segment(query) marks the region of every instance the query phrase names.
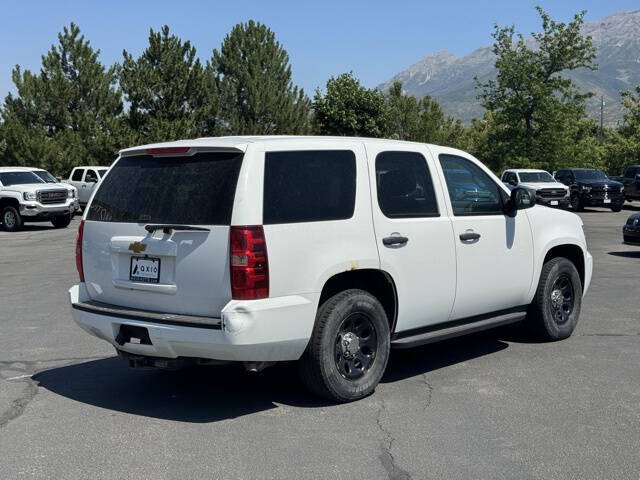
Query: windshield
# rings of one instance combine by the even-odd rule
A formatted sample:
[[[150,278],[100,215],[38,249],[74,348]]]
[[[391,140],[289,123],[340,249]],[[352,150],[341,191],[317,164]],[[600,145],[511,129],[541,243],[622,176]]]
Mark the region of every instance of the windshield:
[[[574,173],[576,180],[606,180],[609,178],[602,171],[594,169],[587,170],[574,170]]]
[[[555,182],[556,180],[547,172],[541,171],[543,172],[520,172],[519,174],[521,182],[526,183],[546,183]]]
[[[44,181],[47,183],[58,183],[58,180],[52,175],[47,171],[43,170],[37,170],[32,173],[34,173]]]
[[[5,186],[28,184],[41,183],[45,183],[43,180],[32,172],[4,172],[0,174],[0,182]]]

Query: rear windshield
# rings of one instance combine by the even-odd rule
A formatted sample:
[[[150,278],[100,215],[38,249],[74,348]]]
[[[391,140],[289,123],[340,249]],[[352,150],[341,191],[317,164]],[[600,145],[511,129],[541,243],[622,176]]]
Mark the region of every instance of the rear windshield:
[[[43,183],[45,182],[32,172],[5,172],[0,174],[0,181],[2,185],[7,186],[25,184]]]
[[[109,175],[105,176],[90,206],[87,219],[106,222],[200,225],[230,225],[235,191],[243,155],[236,152],[203,152],[183,157],[154,157],[146,155],[123,157],[111,169]]]

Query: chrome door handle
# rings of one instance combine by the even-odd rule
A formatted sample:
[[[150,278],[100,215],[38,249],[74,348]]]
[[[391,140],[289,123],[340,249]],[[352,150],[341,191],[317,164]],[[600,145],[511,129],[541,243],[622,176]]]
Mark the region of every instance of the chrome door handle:
[[[460,240],[465,241],[472,241],[479,240],[481,236],[479,233],[471,232],[464,232],[459,235]]]
[[[403,236],[393,235],[391,236],[385,237],[382,239],[382,243],[386,246],[399,245],[403,245],[407,243],[408,242],[408,238]]]

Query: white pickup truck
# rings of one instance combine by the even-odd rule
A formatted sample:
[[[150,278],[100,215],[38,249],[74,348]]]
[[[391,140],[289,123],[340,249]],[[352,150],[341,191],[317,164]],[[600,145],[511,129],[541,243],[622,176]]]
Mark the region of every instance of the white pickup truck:
[[[69,290],[72,317],[87,333],[111,343],[130,366],[171,368],[190,363],[241,362],[254,371],[278,361],[298,361],[303,382],[315,393],[338,402],[360,399],[373,391],[383,375],[392,348],[405,348],[519,321],[547,340],[567,339],[578,323],[582,297],[589,287],[593,268],[580,217],[572,213],[536,205],[530,190],[516,187],[511,192],[489,169],[471,155],[452,148],[408,142],[340,137],[264,137],[199,138],[125,149],[100,182],[79,226],[76,254],[80,282]]]
[[[57,183],[56,179],[45,170],[26,167],[0,167],[0,219],[3,229],[9,231],[15,231],[20,230],[25,222],[40,222],[49,221],[57,228],[63,228],[69,225],[74,213],[78,208],[77,192],[74,187],[63,183]]]

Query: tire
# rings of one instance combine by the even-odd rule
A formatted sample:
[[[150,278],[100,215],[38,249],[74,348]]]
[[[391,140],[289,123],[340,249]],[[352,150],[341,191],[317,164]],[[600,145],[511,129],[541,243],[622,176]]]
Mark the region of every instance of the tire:
[[[368,292],[357,289],[351,289],[339,293],[325,301],[318,310],[312,336],[305,352],[299,362],[300,373],[302,381],[309,390],[315,394],[331,401],[343,403],[360,399],[372,394],[383,375],[387,365],[390,349],[390,331],[387,316],[380,302]]]
[[[535,296],[528,310],[527,322],[535,335],[543,339],[553,341],[561,340],[567,338],[571,335],[577,324],[580,315],[582,295],[582,284],[577,269],[571,261],[563,257],[558,257],[550,260],[544,264]],[[564,289],[565,284],[568,288]]]
[[[2,224],[5,231],[13,232],[21,230],[23,225],[23,220],[19,213],[18,209],[10,205],[6,206],[2,209],[1,218]]]
[[[623,205],[621,204],[616,204],[611,207],[612,212],[616,212],[616,213],[621,211]]]
[[[70,223],[73,217],[73,213],[72,213],[60,216],[56,216],[52,218],[51,222],[55,228],[66,228]]]
[[[584,207],[582,200],[578,194],[575,194],[571,196],[570,202],[573,210],[576,211],[583,211]]]

